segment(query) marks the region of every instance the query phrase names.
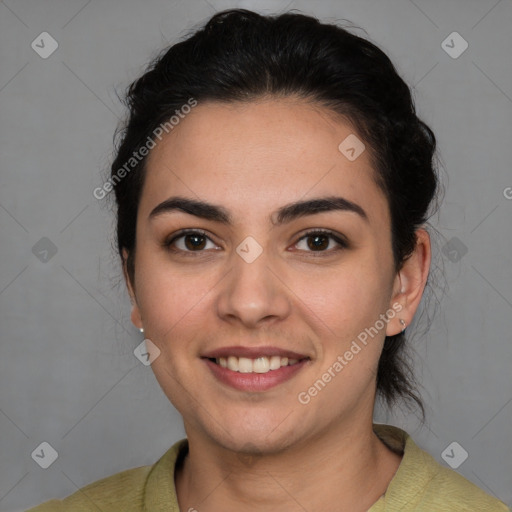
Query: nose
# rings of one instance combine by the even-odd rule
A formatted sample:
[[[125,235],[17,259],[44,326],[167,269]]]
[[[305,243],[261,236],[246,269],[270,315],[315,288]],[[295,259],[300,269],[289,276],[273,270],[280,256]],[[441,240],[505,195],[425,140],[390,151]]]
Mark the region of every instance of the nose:
[[[291,304],[289,293],[291,293],[283,281],[279,272],[272,263],[271,258],[267,256],[268,251],[264,250],[255,260],[245,259],[234,251],[230,259],[231,268],[223,280],[217,299],[217,314],[225,321],[232,323],[237,323],[247,328],[256,328],[260,325],[283,320],[290,314]]]

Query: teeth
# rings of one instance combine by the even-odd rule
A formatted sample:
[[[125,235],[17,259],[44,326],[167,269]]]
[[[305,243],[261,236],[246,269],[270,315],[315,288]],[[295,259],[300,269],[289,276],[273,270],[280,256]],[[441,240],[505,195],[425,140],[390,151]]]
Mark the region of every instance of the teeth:
[[[275,356],[267,357],[264,356],[253,359],[242,357],[229,356],[228,358],[222,357],[215,360],[221,367],[242,373],[266,373],[272,370],[276,370],[285,366],[297,364],[299,360],[297,359],[289,359],[286,357]]]
[[[231,356],[227,358],[227,368],[233,371],[238,371],[238,358],[233,356]]]
[[[253,372],[258,373],[267,373],[270,369],[270,362],[268,358],[266,357],[260,357],[255,360],[254,360],[252,364]]]
[[[276,370],[280,368],[281,364],[281,360],[280,356],[272,356],[270,359],[270,370]]]
[[[253,370],[253,364],[252,360],[248,358],[240,357],[238,360],[238,371],[241,373],[251,373]]]

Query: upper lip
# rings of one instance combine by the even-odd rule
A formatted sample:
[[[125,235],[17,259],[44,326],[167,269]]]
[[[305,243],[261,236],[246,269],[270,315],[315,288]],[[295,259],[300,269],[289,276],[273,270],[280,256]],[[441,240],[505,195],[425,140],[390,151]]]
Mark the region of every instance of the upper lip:
[[[251,359],[255,359],[259,357],[268,357],[275,356],[286,357],[290,359],[301,359],[308,358],[308,356],[293,351],[271,346],[248,347],[240,346],[232,346],[228,347],[224,347],[207,352],[201,357],[210,358],[226,358],[230,356],[250,358]]]

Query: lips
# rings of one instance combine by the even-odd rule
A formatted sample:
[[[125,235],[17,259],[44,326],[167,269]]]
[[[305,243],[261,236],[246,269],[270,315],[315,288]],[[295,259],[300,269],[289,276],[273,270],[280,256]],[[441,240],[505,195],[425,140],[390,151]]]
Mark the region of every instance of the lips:
[[[307,356],[296,352],[275,347],[250,347],[232,346],[213,350],[204,354],[202,358],[210,369],[215,377],[225,384],[242,391],[265,391],[291,378],[311,359]]]

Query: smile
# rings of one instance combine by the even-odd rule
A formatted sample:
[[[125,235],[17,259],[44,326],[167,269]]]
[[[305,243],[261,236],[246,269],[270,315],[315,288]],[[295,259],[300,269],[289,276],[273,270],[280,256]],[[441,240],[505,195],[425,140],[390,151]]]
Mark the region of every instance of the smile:
[[[289,380],[293,377],[312,360],[306,355],[273,347],[232,347],[219,349],[203,354],[201,358],[206,364],[215,378],[223,384],[240,391],[257,392],[266,391]]]
[[[274,371],[286,366],[292,366],[298,363],[299,359],[290,359],[287,357],[282,357],[277,355],[268,357],[263,356],[253,359],[245,357],[238,357],[234,356],[215,358],[215,363],[224,368],[241,373],[256,373],[263,374],[270,371]]]

